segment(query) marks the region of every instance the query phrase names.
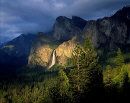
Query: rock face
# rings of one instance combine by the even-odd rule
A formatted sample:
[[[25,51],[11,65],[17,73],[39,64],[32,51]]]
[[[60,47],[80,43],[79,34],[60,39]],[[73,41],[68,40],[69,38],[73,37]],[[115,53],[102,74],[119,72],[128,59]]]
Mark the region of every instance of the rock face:
[[[67,41],[58,46],[58,48],[56,50],[56,54],[58,59],[56,60],[58,60],[58,64],[61,65],[65,65],[67,63],[67,59],[72,57],[72,53],[75,47],[76,41],[76,37],[73,37],[72,40]]]
[[[52,54],[53,50],[61,43],[59,41],[55,40],[56,39],[48,35],[41,33],[39,34],[38,35],[38,36],[35,42],[34,42],[32,47],[31,50],[28,61],[28,66],[32,68],[36,66],[40,66],[45,67],[49,66],[51,59],[50,61]]]
[[[71,19],[70,19],[66,17],[61,16],[57,18],[55,24],[54,23],[53,34],[54,38],[56,38],[58,40],[64,40],[62,41],[70,40],[73,36],[78,35],[80,35],[87,22],[84,20],[78,17],[74,17]]]
[[[106,17],[102,19],[100,19],[96,21],[88,21],[86,26],[85,27],[83,31],[83,35],[89,35],[89,36],[91,39],[93,43],[96,48],[105,48],[111,50],[115,49],[121,47],[119,48],[124,48],[129,47],[130,43],[130,7],[126,7],[120,10],[115,14],[111,17]]]
[[[76,41],[80,42],[82,44],[84,41],[87,34],[90,38],[96,49],[97,48],[102,48],[108,50],[112,50],[120,47],[121,48],[125,48],[125,49],[130,47],[130,7],[125,7],[117,12],[117,13],[110,17],[106,17],[102,19],[94,20],[87,21],[75,16],[70,19],[66,17],[61,16],[57,18],[53,28],[53,33],[52,33],[54,38],[49,40],[52,42],[50,43],[49,44],[48,42],[46,46],[44,45],[42,45],[47,43],[44,42],[40,47],[39,49],[34,49],[35,53],[33,51],[31,56],[30,54],[29,60],[32,61],[32,56],[36,53],[37,56],[41,58],[42,59],[35,59],[38,60],[32,63],[30,61],[29,64],[33,65],[33,64],[37,65],[34,63],[41,63],[41,61],[43,61],[42,64],[39,65],[44,66],[48,66],[52,58],[53,51],[55,48],[56,52],[56,63],[60,65],[65,65],[67,61],[67,59],[72,57],[72,53],[76,43]],[[61,41],[62,41],[53,48],[49,45],[52,43],[53,44],[55,44],[56,43],[50,40]],[[37,43],[39,42],[38,40]],[[35,46],[38,47],[40,46]]]
[[[31,68],[33,68],[37,66],[41,66],[46,68],[50,67],[50,66],[52,62],[53,56],[53,51],[55,50],[56,61],[55,59],[56,64],[63,65],[65,65],[67,63],[67,59],[72,57],[72,53],[75,46],[76,37],[73,37],[72,40],[71,40],[58,44],[58,46],[55,42],[51,41],[53,44],[53,45],[57,45],[53,47],[49,44],[51,43],[43,43],[42,45],[41,40],[37,39],[39,40],[36,42],[35,41],[35,46],[32,47],[35,47],[31,49],[31,53],[29,57],[28,66]],[[45,38],[43,37],[45,36],[41,37],[39,38],[41,39]]]
[[[30,52],[31,47],[33,42],[36,38],[37,36],[33,34],[23,34],[18,37],[9,42],[4,46],[2,47],[11,51],[11,52],[6,51],[8,52],[6,53],[10,53],[19,57],[24,56],[28,56]]]
[[[90,35],[89,36],[92,42],[96,48],[102,48],[110,50],[113,50],[118,48],[127,49],[129,48],[130,50],[130,7],[124,7],[124,8],[116,12],[113,16],[109,17],[106,17],[102,19],[86,21],[78,17],[72,17],[72,19],[71,19],[64,17],[61,16],[56,19],[56,23],[54,24],[54,28],[53,33],[54,37],[58,40],[70,40],[72,37],[77,36],[82,40],[80,41],[84,41],[86,35]]]
[[[51,64],[53,56],[53,52],[55,49],[56,59],[56,64],[62,65],[66,65],[67,59],[72,57],[72,53],[74,48],[77,41],[82,44],[84,41],[87,34],[90,38],[95,47],[95,48],[109,50],[113,50],[119,48],[126,50],[128,49],[130,52],[130,7],[124,7],[124,8],[120,10],[112,16],[111,17],[107,17],[100,19],[96,20],[92,20],[86,21],[79,17],[73,16],[72,19],[66,18],[68,17],[61,16],[57,18],[50,36],[42,33],[37,34],[37,36],[22,35],[12,41],[1,47],[0,52],[0,63],[4,63],[8,62],[12,63],[13,62],[16,64],[21,62],[25,64],[26,64],[28,59],[28,65],[29,67],[33,67],[38,66],[47,67]],[[5,59],[2,58],[7,58]]]
[[[76,36],[80,35],[87,22],[79,17],[73,16],[72,19],[70,19],[66,17],[61,16],[57,18],[55,23],[53,27],[53,34],[51,38],[51,36],[45,37],[48,35],[43,34],[39,35],[38,38],[32,48],[30,54],[28,63],[29,67],[33,67],[37,66],[48,67],[51,61],[54,48],[56,51],[56,63],[60,65],[65,65],[67,61],[68,58],[71,58],[73,49],[74,49],[75,45]]]
[[[39,48],[34,51],[31,51],[31,56],[30,54],[28,63],[29,67],[34,68],[32,67],[39,66],[47,67],[49,63],[53,49],[50,47],[48,46],[50,45],[46,45],[44,46],[43,46]]]
[[[2,65],[6,64],[7,65],[16,65],[14,66],[18,65],[22,65],[25,64],[23,65],[27,64],[29,53],[30,55],[30,51],[32,44],[36,37],[36,35],[30,34],[23,34],[18,37],[7,43],[0,48],[0,64]]]

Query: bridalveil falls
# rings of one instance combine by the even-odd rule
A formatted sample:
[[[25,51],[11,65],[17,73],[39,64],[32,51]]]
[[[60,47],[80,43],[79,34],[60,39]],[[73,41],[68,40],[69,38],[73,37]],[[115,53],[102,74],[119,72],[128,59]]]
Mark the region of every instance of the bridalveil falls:
[[[56,63],[56,50],[53,50],[51,61],[49,67],[48,65],[48,69],[55,65]]]

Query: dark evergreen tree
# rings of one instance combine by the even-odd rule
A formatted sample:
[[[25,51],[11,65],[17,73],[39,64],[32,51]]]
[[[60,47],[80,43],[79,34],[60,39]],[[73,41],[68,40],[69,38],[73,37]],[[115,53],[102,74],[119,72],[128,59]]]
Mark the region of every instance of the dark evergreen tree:
[[[58,81],[59,93],[61,97],[65,97],[65,96],[69,95],[69,91],[70,87],[69,80],[66,74],[63,70],[64,69],[61,69],[58,74]]]
[[[99,64],[98,63],[98,57],[96,51],[95,51],[93,46],[91,42],[88,37],[87,37],[83,46],[82,46],[78,44],[76,46],[74,50],[74,55],[73,53],[74,61],[75,65],[76,63],[76,68],[70,71],[69,78],[70,76],[70,81],[74,88],[73,88],[75,92],[76,93],[78,94],[76,95],[80,95],[92,92],[94,92],[97,88],[98,90],[100,86],[101,88],[102,82],[102,71],[99,69],[101,69]]]
[[[115,67],[118,68],[122,67],[124,64],[124,58],[122,54],[120,47],[117,52],[117,56],[115,58]]]
[[[112,83],[112,67],[109,65],[107,65],[106,68],[104,75],[104,83],[106,87],[110,86]]]
[[[76,66],[78,70],[81,69],[82,63],[83,52],[82,48],[79,43],[77,43],[74,49],[73,54],[73,58],[72,58],[74,66]]]
[[[67,103],[71,102],[72,98],[72,92],[70,90],[70,85],[69,80],[66,74],[63,70],[64,69],[60,69],[60,71],[58,73],[57,83],[56,87],[52,88],[51,92],[53,93],[51,93],[53,100],[53,102],[56,103]]]

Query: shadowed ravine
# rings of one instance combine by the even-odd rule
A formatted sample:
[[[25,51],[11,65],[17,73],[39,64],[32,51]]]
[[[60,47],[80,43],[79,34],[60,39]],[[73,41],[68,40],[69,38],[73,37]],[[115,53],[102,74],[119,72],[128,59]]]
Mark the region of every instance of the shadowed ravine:
[[[49,66],[48,67],[49,70],[52,66],[54,66],[56,62],[56,51],[54,49],[53,52],[51,62]]]

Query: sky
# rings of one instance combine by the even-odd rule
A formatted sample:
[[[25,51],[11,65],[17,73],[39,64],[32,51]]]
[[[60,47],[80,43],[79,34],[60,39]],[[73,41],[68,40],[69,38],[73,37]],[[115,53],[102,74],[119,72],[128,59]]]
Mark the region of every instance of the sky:
[[[130,5],[130,0],[0,0],[0,40],[7,40],[16,37],[21,34],[24,33],[28,33],[45,32],[50,31],[54,23],[56,18],[59,16],[66,16],[70,18],[73,16],[78,16],[83,18],[87,20],[96,19],[101,18],[106,16],[110,16],[123,7],[123,6]]]

